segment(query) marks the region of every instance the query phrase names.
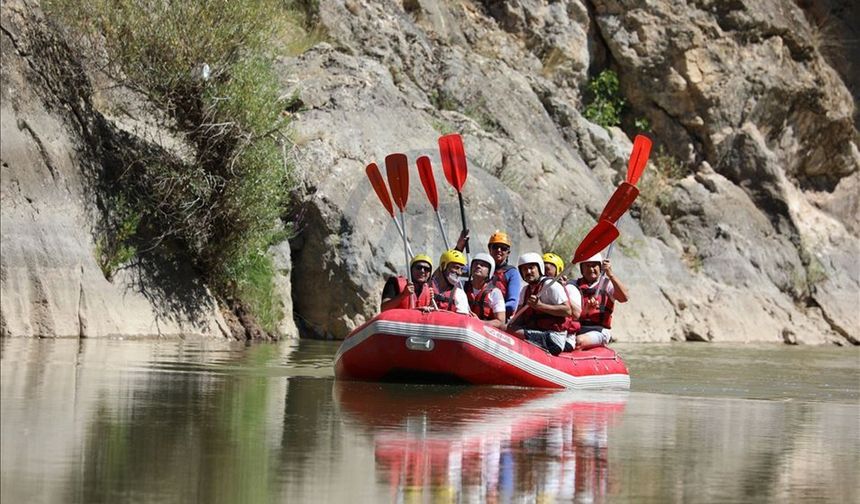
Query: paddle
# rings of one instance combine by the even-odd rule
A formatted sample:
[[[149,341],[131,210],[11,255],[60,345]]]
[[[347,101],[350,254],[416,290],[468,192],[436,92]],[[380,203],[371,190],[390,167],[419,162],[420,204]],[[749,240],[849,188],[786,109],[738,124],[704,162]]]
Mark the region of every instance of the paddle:
[[[626,182],[622,182],[614,192],[605,206],[598,220],[607,220],[615,224],[621,216],[628,210],[639,194],[639,189],[633,184]]]
[[[462,228],[464,232],[467,228],[466,219],[462,194],[462,188],[465,183],[467,176],[467,164],[462,139],[459,134],[449,134],[439,138],[438,141],[443,169],[445,177],[448,182],[456,191],[458,195],[461,216]],[[468,240],[465,247],[467,255],[469,254]]]
[[[626,178],[626,182],[635,185],[641,176],[647,164],[652,145],[651,140],[646,136],[639,134],[634,139],[633,148],[628,163],[628,169]]]
[[[616,222],[629,208],[640,192],[635,185],[642,175],[646,167],[652,146],[652,141],[646,136],[639,134],[634,139],[633,148],[628,163],[628,168],[625,181],[617,188],[604,208],[601,217]],[[605,270],[601,268],[601,272],[598,282],[599,290],[603,291],[606,287],[606,280]],[[614,248],[614,240],[609,246],[604,260],[609,260]],[[603,309],[603,303],[599,309]]]
[[[438,209],[438,196],[437,189],[429,157],[425,156],[421,156],[417,160],[418,173],[428,199],[434,210],[446,250],[450,249],[449,243],[444,228]]]
[[[369,163],[366,168],[366,173],[380,201],[391,217],[402,239],[406,240],[404,232],[396,218],[394,213],[393,208],[388,191],[379,169],[376,163]],[[408,247],[408,252],[410,256],[414,255],[410,247]]]
[[[586,235],[577,248],[571,260],[570,265],[580,262],[598,253],[618,237],[619,232],[612,222],[605,220],[600,220]],[[507,325],[510,326],[521,314],[526,309],[527,305],[523,304],[511,318]],[[559,272],[553,280],[547,284],[541,286],[538,292],[555,284],[562,277],[564,272]]]
[[[605,248],[618,237],[619,232],[612,222],[605,220],[600,220],[595,227],[590,230],[577,248],[571,260],[570,264],[578,263],[596,254]]]
[[[405,220],[405,209],[408,198],[409,187],[408,164],[406,155],[397,153],[387,155],[385,161],[387,177],[393,201],[400,211],[401,227],[403,231],[403,237],[405,261],[406,265],[406,279],[410,278],[409,271],[410,256],[407,243]]]

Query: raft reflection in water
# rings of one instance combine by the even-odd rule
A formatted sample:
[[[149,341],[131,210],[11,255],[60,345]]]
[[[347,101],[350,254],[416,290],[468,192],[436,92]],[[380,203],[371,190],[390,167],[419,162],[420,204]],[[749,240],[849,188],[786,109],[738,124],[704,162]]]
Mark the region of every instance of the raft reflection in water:
[[[371,436],[374,444],[376,471],[379,482],[389,485],[392,501],[422,501],[429,496],[446,501],[473,501],[504,502],[540,499],[588,501],[602,501],[610,481],[608,456],[609,430],[622,416],[627,398],[627,392],[591,392],[479,387],[435,387],[336,382],[335,397],[344,417],[351,419]]]

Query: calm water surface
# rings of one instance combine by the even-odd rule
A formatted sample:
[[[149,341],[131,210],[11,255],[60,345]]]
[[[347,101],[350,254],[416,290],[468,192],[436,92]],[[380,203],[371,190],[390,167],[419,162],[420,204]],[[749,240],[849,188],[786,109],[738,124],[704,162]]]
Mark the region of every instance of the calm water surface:
[[[860,502],[860,349],[773,346],[659,345],[618,345],[630,366],[633,389],[628,393],[592,393],[502,388],[386,385],[334,382],[331,362],[337,343],[310,341],[248,346],[218,342],[5,340],[0,340],[0,415],[1,424],[0,499],[3,503],[192,502],[607,502]]]

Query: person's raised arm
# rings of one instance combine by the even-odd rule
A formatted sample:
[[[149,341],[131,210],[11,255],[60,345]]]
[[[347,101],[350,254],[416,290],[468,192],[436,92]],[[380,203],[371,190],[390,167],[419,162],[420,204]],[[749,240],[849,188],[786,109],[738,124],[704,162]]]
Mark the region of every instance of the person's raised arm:
[[[464,251],[469,241],[469,230],[464,228],[459,236],[456,244],[455,249],[461,252]]]

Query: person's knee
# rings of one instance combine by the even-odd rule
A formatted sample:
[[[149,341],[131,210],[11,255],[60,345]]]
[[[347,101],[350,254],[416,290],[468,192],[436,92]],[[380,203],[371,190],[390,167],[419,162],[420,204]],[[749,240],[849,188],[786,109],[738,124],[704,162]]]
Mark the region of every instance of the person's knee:
[[[605,345],[605,339],[602,332],[594,331],[589,332],[577,335],[577,347],[585,350],[596,347]]]

